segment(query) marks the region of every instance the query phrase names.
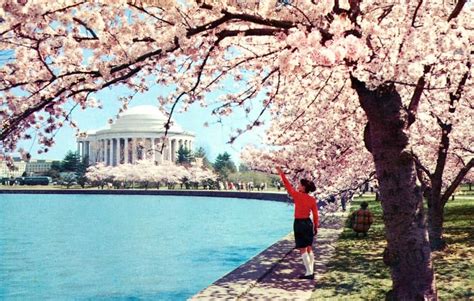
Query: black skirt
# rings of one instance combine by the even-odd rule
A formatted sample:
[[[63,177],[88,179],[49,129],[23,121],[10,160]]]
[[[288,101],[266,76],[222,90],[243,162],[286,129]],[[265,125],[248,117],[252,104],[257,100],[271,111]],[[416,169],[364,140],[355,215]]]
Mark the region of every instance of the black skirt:
[[[313,223],[310,218],[306,218],[308,219],[295,219],[294,222],[294,227],[295,244],[296,248],[302,248],[312,246],[314,235]]]

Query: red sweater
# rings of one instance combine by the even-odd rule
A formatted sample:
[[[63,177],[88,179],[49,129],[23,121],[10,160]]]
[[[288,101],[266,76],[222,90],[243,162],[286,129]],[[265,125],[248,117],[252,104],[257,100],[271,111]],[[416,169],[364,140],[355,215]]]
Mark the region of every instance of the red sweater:
[[[318,211],[316,203],[316,199],[308,194],[297,191],[294,188],[283,173],[280,173],[280,176],[283,182],[283,183],[294,202],[295,206],[295,212],[294,216],[298,219],[304,219],[310,217],[310,211],[312,212],[313,220],[316,229],[319,225]]]

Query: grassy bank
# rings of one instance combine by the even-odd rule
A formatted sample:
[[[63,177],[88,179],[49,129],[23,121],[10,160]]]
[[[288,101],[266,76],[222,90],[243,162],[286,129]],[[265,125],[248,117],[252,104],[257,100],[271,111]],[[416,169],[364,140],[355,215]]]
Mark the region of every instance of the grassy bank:
[[[351,208],[358,208],[361,201],[369,201],[369,207],[375,216],[375,221],[367,238],[355,238],[351,229],[345,229],[335,247],[335,255],[328,265],[328,271],[316,284],[312,299],[317,300],[384,300],[385,294],[391,287],[391,282],[389,270],[382,262],[382,253],[386,243],[384,237],[384,229],[380,204],[371,197],[357,198]],[[433,253],[433,258],[436,274],[436,279],[440,300],[466,300],[474,297],[472,283],[474,283],[474,229],[473,225],[474,215],[474,196],[457,196],[455,200],[448,202],[445,212],[445,237],[449,245],[446,251]]]

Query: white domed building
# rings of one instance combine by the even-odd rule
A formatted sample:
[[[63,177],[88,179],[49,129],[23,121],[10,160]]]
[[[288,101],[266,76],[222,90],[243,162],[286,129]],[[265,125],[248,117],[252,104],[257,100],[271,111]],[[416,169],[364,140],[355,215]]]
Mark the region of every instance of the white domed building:
[[[134,163],[138,160],[148,159],[152,159],[159,164],[165,161],[175,162],[177,157],[177,152],[180,146],[191,150],[193,145],[195,135],[182,129],[180,125],[173,121],[165,139],[165,125],[168,119],[157,107],[148,105],[143,105],[131,108],[124,112],[119,114],[117,120],[104,129],[88,131],[77,139],[78,147],[78,151],[82,158],[88,157],[91,164],[102,162],[107,165],[114,166],[127,163]],[[166,145],[160,153],[164,140]]]

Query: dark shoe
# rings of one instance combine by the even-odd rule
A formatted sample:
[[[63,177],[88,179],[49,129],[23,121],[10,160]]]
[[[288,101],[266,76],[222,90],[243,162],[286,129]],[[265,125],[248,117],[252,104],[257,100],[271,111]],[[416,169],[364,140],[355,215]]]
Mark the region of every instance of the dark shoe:
[[[301,279],[314,279],[314,274],[310,274],[312,275],[302,275],[297,278]]]

